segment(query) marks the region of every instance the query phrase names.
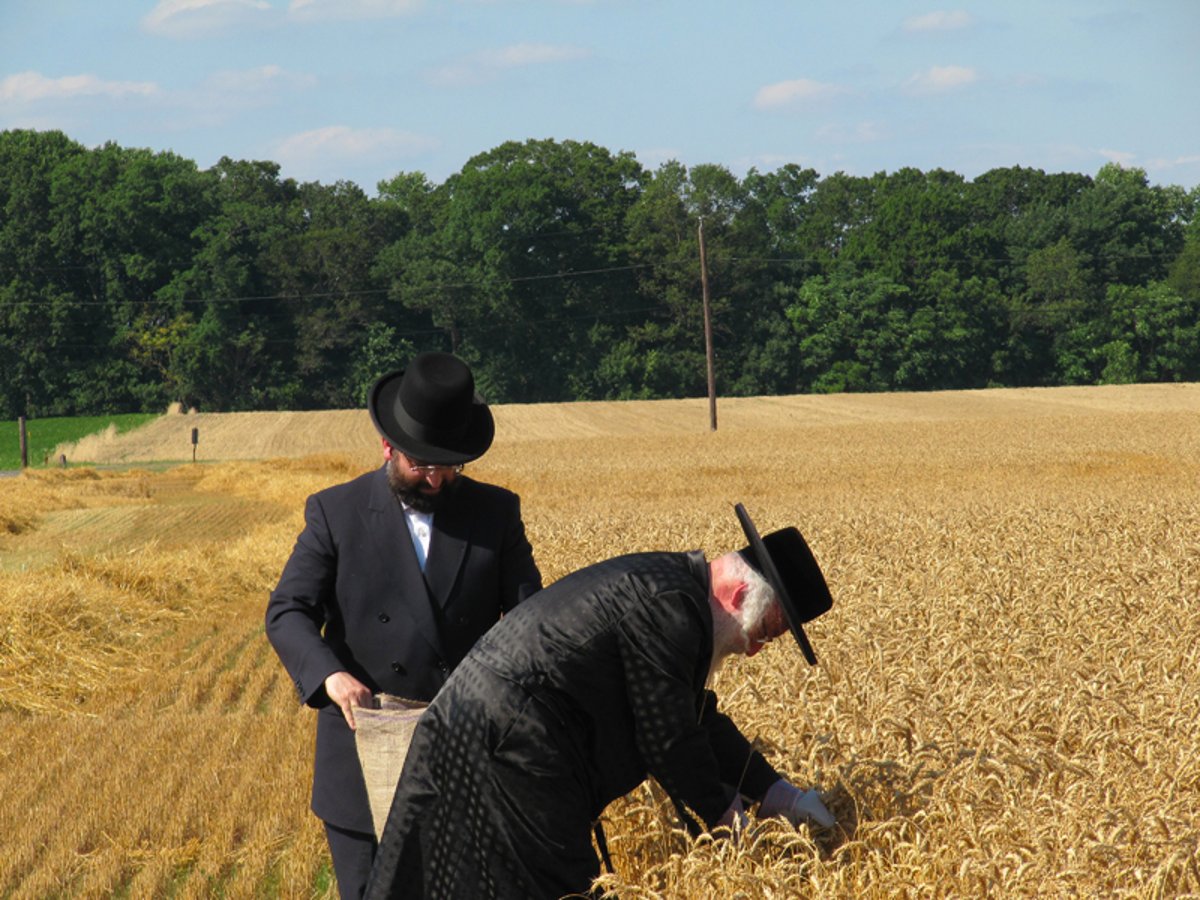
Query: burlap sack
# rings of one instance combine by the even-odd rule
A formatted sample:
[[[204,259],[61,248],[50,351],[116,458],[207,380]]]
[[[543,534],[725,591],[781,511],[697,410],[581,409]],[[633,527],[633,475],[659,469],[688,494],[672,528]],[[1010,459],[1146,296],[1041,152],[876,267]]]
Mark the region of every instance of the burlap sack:
[[[381,838],[414,729],[421,713],[429,704],[381,693],[377,698],[381,704],[379,709],[355,708],[355,735],[357,750],[365,781],[377,840]]]

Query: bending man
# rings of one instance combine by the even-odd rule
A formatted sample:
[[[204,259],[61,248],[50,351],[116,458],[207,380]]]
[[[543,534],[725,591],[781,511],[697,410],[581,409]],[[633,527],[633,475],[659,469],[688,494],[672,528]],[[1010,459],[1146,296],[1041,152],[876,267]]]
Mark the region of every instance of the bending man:
[[[480,640],[422,717],[413,738],[367,891],[367,897],[552,898],[588,891],[600,868],[591,844],[592,826],[606,805],[653,775],[684,814],[689,810],[710,827],[742,820],[742,795],[761,802],[758,814],[834,823],[814,791],[797,790],[778,774],[715,706],[715,696],[704,687],[721,660],[738,652],[749,656],[790,628],[811,664],[816,661],[800,623],[826,612],[832,602],[819,568],[795,527],[761,537],[741,505],[736,508],[750,545],[707,562],[701,552],[632,554],[599,563],[562,578],[507,616]]]

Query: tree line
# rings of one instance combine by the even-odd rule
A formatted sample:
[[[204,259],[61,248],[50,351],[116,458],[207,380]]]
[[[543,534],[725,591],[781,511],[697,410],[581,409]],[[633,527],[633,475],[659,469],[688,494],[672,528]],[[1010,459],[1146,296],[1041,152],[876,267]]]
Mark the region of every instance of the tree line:
[[[282,178],[277,163],[223,159],[206,171],[177,154],[108,144],[88,149],[58,131],[0,131],[0,418],[162,411],[171,401],[209,411],[359,407],[373,378],[423,349],[453,350],[472,363],[483,395],[499,403],[702,396],[707,392],[699,255],[701,220],[710,293],[717,391],[723,396],[1200,380],[1200,188],[1150,185],[1143,170],[1107,164],[1094,176],[1018,167],[995,169],[971,180],[949,171],[906,168],[871,176],[825,175],[792,164],[739,178],[720,165],[642,167],[633,155],[574,140],[509,142],[474,157],[441,184],[407,171],[379,184],[374,198],[349,181],[328,185]]]

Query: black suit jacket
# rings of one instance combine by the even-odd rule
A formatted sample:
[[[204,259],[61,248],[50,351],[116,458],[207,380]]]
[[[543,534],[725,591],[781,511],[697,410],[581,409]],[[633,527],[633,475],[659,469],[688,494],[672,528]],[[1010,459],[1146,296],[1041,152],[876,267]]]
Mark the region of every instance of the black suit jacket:
[[[421,700],[430,700],[476,640],[506,612],[542,585],[524,529],[517,494],[460,475],[447,505],[435,514],[425,572],[421,572],[402,508],[389,487],[384,466],[375,471],[312,495],[306,503],[304,528],[267,605],[266,634],[294,682],[302,702],[319,709],[311,806],[320,819],[343,828],[372,833],[373,825],[352,731],[322,685],[331,673],[345,669],[373,690]]]

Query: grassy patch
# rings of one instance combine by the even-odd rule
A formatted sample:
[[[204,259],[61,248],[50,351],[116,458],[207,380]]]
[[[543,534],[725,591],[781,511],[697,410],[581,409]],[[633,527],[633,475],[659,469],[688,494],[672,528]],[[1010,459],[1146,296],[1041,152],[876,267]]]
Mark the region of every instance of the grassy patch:
[[[336,887],[336,881],[331,862],[326,862],[319,867],[314,882],[314,895],[319,897],[332,896]]]
[[[113,424],[118,432],[126,432],[158,418],[156,413],[137,413],[101,416],[63,417],[27,420],[28,460],[31,467],[41,467],[47,464],[55,465],[54,450],[60,443],[77,441],[88,435],[101,432]],[[12,470],[20,467],[20,442],[18,421],[14,420],[0,422],[0,470]]]

